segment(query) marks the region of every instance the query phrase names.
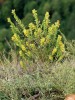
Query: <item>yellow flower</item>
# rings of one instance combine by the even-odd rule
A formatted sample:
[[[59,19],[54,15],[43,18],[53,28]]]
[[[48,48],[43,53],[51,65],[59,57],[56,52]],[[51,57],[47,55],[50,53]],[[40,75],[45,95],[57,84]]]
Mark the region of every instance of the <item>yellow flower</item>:
[[[65,47],[63,43],[61,42],[59,43],[61,51],[64,52],[65,51]]]
[[[65,50],[64,45],[62,48],[61,46],[61,51],[64,52]]]
[[[45,38],[44,37],[40,39],[40,43],[42,46],[45,42]]]
[[[37,32],[40,33],[42,32],[42,29],[40,28],[38,28]]]
[[[26,46],[29,46],[29,44],[30,43],[26,42]]]
[[[21,45],[21,49],[24,51],[26,51],[26,49],[24,45]]]
[[[59,23],[59,19],[56,23],[55,21],[55,24],[52,24],[48,29],[48,33],[51,34],[56,33],[60,24]],[[47,24],[49,23],[47,22],[46,22]]]
[[[35,48],[35,44],[30,44],[30,47],[34,49]]]
[[[59,28],[60,24],[60,21],[58,19],[56,23],[55,21],[55,26]]]
[[[50,54],[49,59],[50,60],[51,60],[52,62],[53,58]]]
[[[20,61],[20,64],[23,68],[23,61]]]
[[[62,37],[61,35],[58,35],[58,39],[56,40],[61,41]]]
[[[31,56],[31,52],[29,51],[27,51],[27,55],[30,57]]]
[[[50,43],[50,36],[48,34],[46,37],[46,43]]]
[[[24,29],[23,31],[25,36],[28,36],[29,34],[29,30],[28,29]]]
[[[46,12],[45,14],[45,18],[48,19],[49,17],[49,12]]]
[[[12,12],[12,14],[15,13],[15,9],[13,9]]]
[[[45,20],[46,26],[48,26],[49,20],[49,12],[46,12],[45,16]]]
[[[37,32],[34,32],[35,38],[37,36]]]
[[[11,22],[11,19],[9,18],[6,19],[8,20],[6,21]]]
[[[21,57],[22,55],[22,51],[20,49],[19,53]]]
[[[13,42],[14,41],[18,41],[18,35],[17,37],[16,32],[12,37]]]
[[[42,31],[42,29],[40,28],[38,28],[37,31],[34,32],[35,37],[41,36],[40,35]]]
[[[63,45],[62,41],[59,41],[59,46],[62,46]]]
[[[33,14],[37,13],[37,10],[33,9],[32,12]]]
[[[66,51],[65,50],[65,47],[63,43],[61,42],[63,41],[59,41],[59,45],[62,52]]]
[[[57,49],[55,47],[52,52],[52,56],[53,55],[57,52]]]
[[[33,23],[30,23],[29,26],[30,29],[34,30],[36,27]]]
[[[53,34],[55,32],[54,29],[55,31],[54,27],[54,23],[52,26],[48,28],[48,32],[49,34]]]
[[[13,35],[11,39],[14,41],[15,39]]]

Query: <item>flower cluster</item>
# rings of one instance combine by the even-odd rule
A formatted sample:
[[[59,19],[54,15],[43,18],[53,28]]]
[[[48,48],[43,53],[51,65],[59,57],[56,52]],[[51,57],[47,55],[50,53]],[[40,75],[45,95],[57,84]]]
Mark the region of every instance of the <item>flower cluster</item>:
[[[28,36],[29,34],[29,30],[25,29],[24,28],[23,32],[25,36]]]
[[[13,37],[12,35],[12,40],[14,41],[18,41],[18,36],[14,33]]]
[[[30,23],[29,26],[29,28],[33,30],[37,28],[36,27],[33,23]]]
[[[54,48],[52,52],[52,56],[57,52],[57,48]]]
[[[61,52],[65,52],[65,47],[62,41],[62,36],[58,35],[57,41],[57,45],[58,45]]]
[[[45,38],[43,36],[40,40],[40,44],[41,46],[45,44]]]
[[[26,51],[26,49],[24,45],[21,45],[21,47],[22,51]]]
[[[57,59],[62,58],[62,54],[63,55],[65,51],[65,47],[63,42],[62,41],[63,37],[60,35],[58,35],[58,32],[60,24],[59,20],[53,24],[52,25],[49,19],[49,12],[46,12],[44,19],[41,24],[40,21],[38,19],[38,15],[36,10],[34,10],[36,9],[32,10],[33,16],[35,20],[35,21],[33,24],[32,22],[30,23],[29,24],[27,28],[25,28],[23,24],[22,25],[21,20],[19,23],[19,20],[16,15],[15,12],[15,10],[12,11],[12,14],[16,17],[14,17],[16,21],[20,27],[20,29],[18,26],[14,26],[17,28],[10,27],[14,29],[11,30],[15,31],[15,29],[17,29],[20,31],[16,31],[12,37],[12,39],[19,48],[19,53],[20,57],[25,59],[32,60],[39,59],[43,61],[50,61],[59,60]],[[9,23],[10,21],[11,26],[13,25],[11,21],[8,18]],[[21,64],[22,66],[22,62],[21,60]],[[18,46],[17,44],[18,41]]]

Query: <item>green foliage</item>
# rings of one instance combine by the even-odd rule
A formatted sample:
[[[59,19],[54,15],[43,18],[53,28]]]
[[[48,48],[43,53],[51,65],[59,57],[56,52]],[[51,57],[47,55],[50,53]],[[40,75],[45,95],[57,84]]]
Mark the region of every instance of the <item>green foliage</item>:
[[[24,7],[25,5],[25,0],[21,1],[23,0],[15,0],[11,1],[13,5],[14,9],[16,9],[16,11],[17,15],[21,18],[23,18]],[[12,9],[13,9],[13,8],[12,7]]]
[[[33,2],[29,2],[25,5],[24,10],[24,14],[26,17],[26,15],[29,11],[29,13],[33,10],[31,9],[36,9],[37,7],[37,2],[35,1],[31,1]]]
[[[12,35],[8,33],[10,33],[10,30],[3,28],[5,29],[0,30],[0,40],[1,42],[5,40],[5,38],[9,38],[9,35]]]
[[[49,2],[45,2],[47,3],[44,3],[43,8],[43,13],[46,13],[48,11],[49,13],[50,6]]]
[[[2,43],[0,43],[0,51],[3,51],[4,47]]]
[[[61,20],[61,18],[58,12],[54,12],[51,19],[51,22],[55,22],[57,20]]]
[[[12,2],[9,0],[7,1],[3,4],[3,5],[1,9],[2,19],[6,21],[7,19],[10,15],[12,7]]]
[[[13,4],[15,9],[17,9],[17,10],[21,8],[22,4],[22,1],[20,0],[13,0]]]
[[[27,24],[33,21],[33,17],[31,13],[27,13],[26,15],[22,20],[22,22],[25,26],[26,27],[29,25]]]
[[[12,34],[10,30],[9,28],[9,30],[5,28],[4,28],[0,30],[0,52],[4,51],[5,49],[9,49],[9,47],[6,42],[7,41],[8,42],[9,41],[11,36],[12,36]]]

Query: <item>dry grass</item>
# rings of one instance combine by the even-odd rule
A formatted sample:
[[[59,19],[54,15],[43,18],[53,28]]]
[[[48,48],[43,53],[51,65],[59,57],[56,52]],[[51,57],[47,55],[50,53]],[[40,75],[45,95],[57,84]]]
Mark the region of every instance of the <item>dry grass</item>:
[[[4,93],[10,96],[11,100],[14,98],[14,100],[22,100],[18,98],[21,98],[23,96],[27,98],[26,100],[34,100],[31,98],[33,98],[37,95],[39,95],[39,99],[37,98],[36,100],[61,100],[59,99],[63,100],[64,96],[67,94],[71,93],[75,93],[75,88],[74,90],[75,84],[75,60],[74,58],[70,60],[66,60],[62,63],[55,63],[51,64],[47,63],[48,62],[43,63],[39,61],[36,63],[25,61],[27,68],[22,68],[19,63],[19,57],[18,60],[16,54],[13,50],[11,53],[12,56],[11,57],[12,60],[10,62],[4,55],[3,57],[3,61],[1,61],[0,70],[0,91],[4,91]],[[39,94],[34,95],[37,90]]]

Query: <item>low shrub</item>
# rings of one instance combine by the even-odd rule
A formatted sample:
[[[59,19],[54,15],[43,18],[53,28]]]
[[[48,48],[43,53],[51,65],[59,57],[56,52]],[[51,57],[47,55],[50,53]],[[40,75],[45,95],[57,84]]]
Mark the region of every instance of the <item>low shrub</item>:
[[[27,60],[31,60],[35,62],[37,60],[41,60],[42,62],[47,61],[51,62],[52,61],[58,60],[58,61],[62,60],[65,54],[65,46],[63,42],[63,39],[64,41],[62,34],[61,36],[59,29],[60,31],[59,27],[60,25],[59,21],[58,21],[53,24],[51,24],[49,17],[49,12],[46,12],[45,16],[42,22],[40,22],[38,18],[37,12],[34,8],[34,10],[32,10],[33,15],[35,22],[36,23],[31,22],[31,24],[30,22],[27,28],[25,28],[25,27],[15,13],[15,10],[12,10],[12,15],[13,13],[14,18],[16,21],[16,23],[13,23],[9,17],[8,20],[9,24],[10,22],[10,26],[13,32],[12,40],[18,48],[18,50],[20,57],[25,60],[25,59]],[[21,65],[23,65],[23,60],[21,61]],[[16,24],[18,25],[15,25]]]
[[[75,87],[74,89],[75,85],[75,78],[74,80],[75,76],[75,63],[73,59],[72,60],[68,61],[70,62],[66,61],[62,64],[60,63],[56,65],[53,67],[50,75],[51,79],[50,79],[52,83],[52,85],[58,89],[58,90],[62,91],[64,95],[71,94],[75,93]]]

